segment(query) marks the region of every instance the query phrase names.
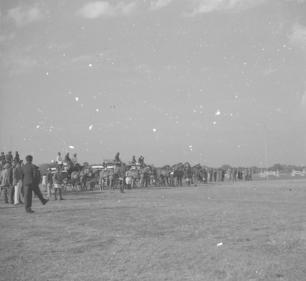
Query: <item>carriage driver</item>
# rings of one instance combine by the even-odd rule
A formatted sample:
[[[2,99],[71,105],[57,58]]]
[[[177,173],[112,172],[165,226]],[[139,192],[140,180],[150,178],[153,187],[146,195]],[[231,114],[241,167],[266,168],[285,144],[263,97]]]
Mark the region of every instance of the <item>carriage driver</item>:
[[[115,156],[114,162],[115,160],[116,164],[121,164],[120,155],[120,154],[118,151]]]

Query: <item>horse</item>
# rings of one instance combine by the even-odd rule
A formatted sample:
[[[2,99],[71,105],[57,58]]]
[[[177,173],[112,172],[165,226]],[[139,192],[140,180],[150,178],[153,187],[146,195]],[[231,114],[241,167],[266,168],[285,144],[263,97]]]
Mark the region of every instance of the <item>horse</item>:
[[[206,168],[200,166],[202,165],[198,164],[191,168],[192,170],[192,179],[194,184],[196,185],[202,183],[207,183],[208,179],[208,173],[206,169]],[[210,173],[212,173],[211,171]]]
[[[93,171],[90,166],[84,166],[82,170],[80,172],[80,176],[81,190],[86,190],[88,189],[88,185],[89,183],[89,188],[92,192],[97,184],[99,183],[99,172],[98,170],[94,172]]]
[[[118,166],[118,164],[115,166],[112,180],[113,188],[119,188],[121,193],[125,192],[124,191],[125,183],[126,170],[126,166],[125,164],[121,162]]]
[[[114,167],[111,167],[105,168],[99,172],[98,177],[98,181],[100,188],[101,191],[105,189],[106,186],[112,189],[119,188],[121,192],[124,192],[125,181],[126,165],[121,162],[116,164]]]
[[[140,183],[142,187],[148,187],[150,183],[150,178],[151,170],[149,166],[147,166],[143,167],[140,171]]]
[[[184,175],[184,167],[183,163],[179,163],[172,166],[172,174],[171,172],[172,178],[172,185],[175,186],[182,186],[183,184],[182,180]]]
[[[109,172],[106,168],[102,169],[99,173],[99,186],[101,191],[105,189],[106,186],[108,186],[108,182],[110,182],[108,180]]]
[[[139,172],[136,168],[132,168],[126,171],[126,184],[128,189],[131,189],[136,187],[138,182],[140,178]]]
[[[80,173],[79,171],[73,171],[70,175],[70,183],[72,187],[72,190],[79,190],[80,186],[81,186]]]
[[[158,167],[155,169],[156,175],[156,181],[159,186],[169,186],[170,184],[170,175],[171,169],[169,165],[167,165],[162,167]]]

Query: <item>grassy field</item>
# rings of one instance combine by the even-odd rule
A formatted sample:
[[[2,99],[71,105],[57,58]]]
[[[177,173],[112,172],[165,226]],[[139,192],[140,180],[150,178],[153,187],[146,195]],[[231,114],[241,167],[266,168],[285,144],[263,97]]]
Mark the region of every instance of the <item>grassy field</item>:
[[[66,281],[123,280],[139,281],[154,280],[199,280],[264,281],[277,280],[300,281],[306,280],[306,180],[246,182],[234,184],[219,184],[194,187],[172,188],[155,188],[126,191],[123,195],[117,191],[91,192],[65,195],[66,201],[51,201],[43,207],[36,198],[33,203],[34,214],[25,214],[23,207],[7,207],[4,203],[0,202],[0,280],[6,281],[15,280],[30,281],[62,280]]]

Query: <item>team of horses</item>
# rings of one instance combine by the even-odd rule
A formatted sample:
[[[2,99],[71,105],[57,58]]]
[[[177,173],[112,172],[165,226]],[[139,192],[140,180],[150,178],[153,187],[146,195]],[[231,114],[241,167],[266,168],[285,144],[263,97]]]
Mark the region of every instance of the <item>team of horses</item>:
[[[68,165],[66,171],[63,171],[65,180],[65,185],[72,190],[93,190],[99,188],[100,190],[109,189],[119,189],[121,190],[141,187],[158,186],[179,186],[204,183],[208,182],[208,170],[204,167],[200,165],[192,166],[187,162],[185,163],[179,163],[172,166],[168,165],[161,167],[155,167],[151,165],[128,165],[122,162],[119,162],[110,167],[105,167],[98,169],[94,169],[88,165],[82,166],[78,164],[74,166]]]

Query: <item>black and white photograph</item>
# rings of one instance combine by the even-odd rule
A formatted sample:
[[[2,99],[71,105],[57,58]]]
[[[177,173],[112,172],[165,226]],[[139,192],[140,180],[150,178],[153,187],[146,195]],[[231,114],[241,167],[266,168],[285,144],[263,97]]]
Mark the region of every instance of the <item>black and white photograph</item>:
[[[306,281],[306,0],[0,0],[0,281]]]

